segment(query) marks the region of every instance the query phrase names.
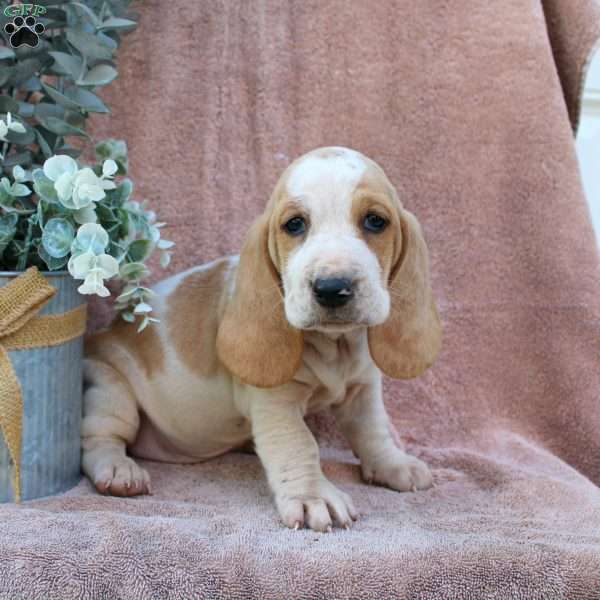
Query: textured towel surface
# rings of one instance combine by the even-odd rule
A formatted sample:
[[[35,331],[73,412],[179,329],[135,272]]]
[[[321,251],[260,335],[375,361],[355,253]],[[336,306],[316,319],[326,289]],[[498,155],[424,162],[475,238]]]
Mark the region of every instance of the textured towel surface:
[[[436,365],[416,381],[385,382],[386,403],[408,449],[431,464],[437,486],[426,492],[402,494],[360,483],[358,465],[328,416],[311,422],[320,439],[325,473],[352,496],[363,516],[352,530],[323,535],[280,527],[257,457],[235,453],[203,464],[183,466],[144,462],[153,479],[154,497],[119,499],[98,496],[86,480],[62,496],[0,507],[0,596],[10,598],[394,598],[600,598],[600,259],[579,180],[571,124],[577,122],[577,95],[588,52],[600,30],[600,6],[590,0],[505,0],[501,2],[314,0],[283,2],[276,0],[191,2],[154,0],[143,3],[141,26],[124,44],[119,78],[108,91],[113,117],[97,122],[96,135],[126,137],[130,147],[132,173],[141,195],[152,199],[178,245],[172,272],[238,250],[246,230],[263,206],[279,174],[292,158],[314,147],[333,144],[353,147],[378,161],[398,187],[405,205],[419,217],[430,251],[433,284],[445,330],[444,348]]]

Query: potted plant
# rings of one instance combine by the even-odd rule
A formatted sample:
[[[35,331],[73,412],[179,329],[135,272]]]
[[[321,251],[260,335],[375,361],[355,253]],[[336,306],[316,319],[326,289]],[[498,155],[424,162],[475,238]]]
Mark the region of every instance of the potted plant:
[[[161,239],[161,225],[145,204],[132,200],[133,184],[127,177],[127,147],[123,140],[107,140],[95,145],[95,157],[88,166],[79,156],[90,145],[85,126],[90,113],[108,113],[108,109],[95,90],[111,82],[117,74],[114,58],[122,33],[132,30],[137,23],[125,14],[129,1],[112,0],[108,2],[54,2],[49,6],[1,3],[5,46],[0,51],[0,502],[39,497],[68,489],[80,479],[80,433],[82,378],[82,338],[85,328],[85,300],[87,295],[110,296],[107,281],[120,282],[122,289],[115,305],[123,318],[139,329],[152,324],[152,293],[141,281],[150,274],[146,262],[158,249],[162,266],[168,265],[171,242]],[[36,24],[28,24],[37,37],[36,43],[14,45],[14,32],[35,10]]]

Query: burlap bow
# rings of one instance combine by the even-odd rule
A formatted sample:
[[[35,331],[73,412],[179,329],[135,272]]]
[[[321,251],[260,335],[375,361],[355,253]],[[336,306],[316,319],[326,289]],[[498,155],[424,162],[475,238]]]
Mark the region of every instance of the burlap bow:
[[[14,463],[14,475],[13,484],[15,501],[20,503],[21,495],[20,472],[22,435],[23,401],[21,388],[7,351],[20,350],[60,345],[84,334],[86,325],[86,304],[60,315],[36,316],[40,309],[55,295],[56,290],[33,266],[6,286],[0,288],[0,429],[11,457]]]

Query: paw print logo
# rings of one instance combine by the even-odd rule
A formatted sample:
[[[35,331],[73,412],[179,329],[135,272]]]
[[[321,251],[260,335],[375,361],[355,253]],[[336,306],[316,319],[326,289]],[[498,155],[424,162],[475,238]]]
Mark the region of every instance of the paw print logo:
[[[44,32],[45,28],[43,24],[37,22],[36,18],[31,15],[25,18],[19,16],[15,17],[13,21],[6,24],[4,28],[5,32],[10,35],[9,42],[14,49],[24,45],[34,48],[39,44],[39,36]]]

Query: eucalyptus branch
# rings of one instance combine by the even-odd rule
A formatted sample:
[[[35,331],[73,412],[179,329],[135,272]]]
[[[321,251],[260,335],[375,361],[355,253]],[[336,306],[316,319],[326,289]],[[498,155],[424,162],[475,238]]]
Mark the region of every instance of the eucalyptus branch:
[[[26,268],[27,264],[33,229],[33,222],[29,218],[26,236],[24,242],[23,248],[19,256],[16,271],[22,271]]]
[[[109,295],[103,280],[119,279],[125,286],[116,304],[127,320],[139,319],[141,329],[152,322],[150,301],[153,293],[141,283],[149,274],[145,262],[156,251],[161,252],[161,264],[167,266],[172,242],[161,239],[160,224],[154,224],[154,213],[131,198],[133,184],[127,179],[120,180],[128,171],[127,147],[123,140],[107,140],[96,146],[99,163],[92,166],[82,166],[76,160],[81,152],[67,142],[73,137],[85,138],[88,145],[93,142],[86,132],[87,118],[94,113],[109,113],[108,107],[96,92],[117,78],[115,62],[121,36],[133,30],[137,24],[127,13],[131,0],[88,0],[81,2],[71,1],[49,3],[47,14],[35,17],[47,29],[37,33],[42,40],[35,48],[0,46],[0,137],[2,153],[0,187],[0,270],[21,270],[33,265],[52,271],[67,268],[73,277],[83,281],[78,290],[84,294]],[[10,3],[0,0],[0,11]]]
[[[25,45],[15,49],[8,46],[0,53],[0,71],[5,78],[0,95],[0,121],[6,123],[8,113],[26,128],[25,134],[11,132],[0,141],[3,158],[13,149],[10,165],[16,164],[34,169],[42,164],[52,153],[68,153],[76,158],[79,152],[67,143],[71,136],[85,137],[86,121],[92,113],[109,113],[104,101],[96,94],[98,89],[110,83],[118,75],[114,63],[117,54],[121,36],[135,29],[137,22],[127,14],[131,0],[112,0],[108,4],[102,0],[88,0],[80,3],[71,1],[51,3],[45,16],[36,16],[39,23],[51,26],[38,36],[42,39],[35,49]],[[1,0],[0,11],[12,3]],[[57,78],[54,84],[48,76]],[[12,90],[13,94],[6,94],[6,90]]]

